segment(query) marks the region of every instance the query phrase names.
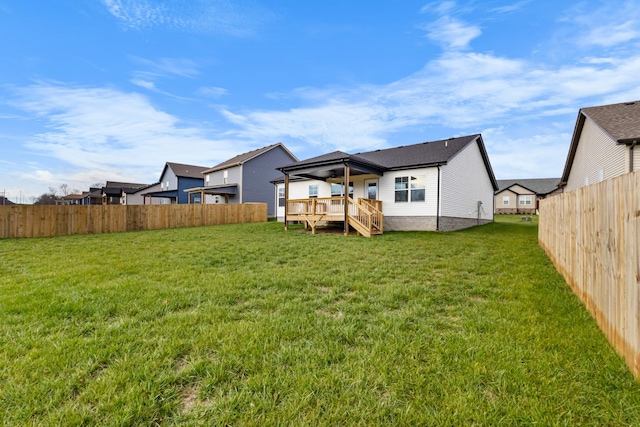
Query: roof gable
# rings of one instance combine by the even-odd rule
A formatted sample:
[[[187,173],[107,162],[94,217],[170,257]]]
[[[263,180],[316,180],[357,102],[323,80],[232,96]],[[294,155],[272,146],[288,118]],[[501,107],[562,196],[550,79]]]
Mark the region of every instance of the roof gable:
[[[620,144],[634,144],[640,141],[640,101],[628,102],[601,106],[589,107],[580,109],[576,121],[562,177],[559,185],[564,187],[567,183],[573,163],[586,118],[589,118],[615,141]]]
[[[169,162],[167,162],[165,166],[161,175],[161,179],[163,177],[168,167],[173,172],[176,177],[193,178],[203,178],[203,172],[208,168],[206,167],[191,165]]]
[[[281,143],[277,143],[238,155],[202,172],[205,173],[209,173],[228,168],[241,165],[267,152],[276,148],[284,150],[294,161],[298,159]]]

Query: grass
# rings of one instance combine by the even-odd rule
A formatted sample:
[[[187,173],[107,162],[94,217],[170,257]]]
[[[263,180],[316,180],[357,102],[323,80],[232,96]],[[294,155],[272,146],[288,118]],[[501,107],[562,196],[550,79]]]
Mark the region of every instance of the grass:
[[[520,222],[520,216],[502,217],[492,224],[452,233],[390,232],[370,239],[326,234],[312,235],[274,223],[22,240],[0,240],[0,425],[381,425],[640,425],[640,387],[537,245],[537,222]]]

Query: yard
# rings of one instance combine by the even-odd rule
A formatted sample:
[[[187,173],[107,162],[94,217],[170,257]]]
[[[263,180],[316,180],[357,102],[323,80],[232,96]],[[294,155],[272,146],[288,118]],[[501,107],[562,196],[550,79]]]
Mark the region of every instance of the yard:
[[[268,223],[22,240],[0,240],[0,425],[433,425],[640,425],[640,387],[537,244],[537,221],[523,222],[514,215],[489,225],[452,233],[391,232],[372,238],[326,234],[311,235],[295,227],[286,232],[279,223]]]

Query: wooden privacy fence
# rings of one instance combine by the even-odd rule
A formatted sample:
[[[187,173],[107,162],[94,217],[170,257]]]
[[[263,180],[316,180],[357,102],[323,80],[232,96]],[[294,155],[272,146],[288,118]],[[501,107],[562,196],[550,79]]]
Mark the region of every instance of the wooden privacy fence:
[[[20,205],[0,206],[0,238],[44,237],[77,234],[104,233],[173,228],[238,223],[267,222],[267,205],[263,203],[245,203],[243,204],[203,204],[177,205],[126,205],[59,206]]]
[[[640,240],[640,172],[634,172],[593,185],[542,200],[540,204],[539,233],[539,242],[572,289],[585,305],[616,350],[623,356],[627,364],[636,377],[640,376],[640,305],[639,301],[640,269],[638,244]]]

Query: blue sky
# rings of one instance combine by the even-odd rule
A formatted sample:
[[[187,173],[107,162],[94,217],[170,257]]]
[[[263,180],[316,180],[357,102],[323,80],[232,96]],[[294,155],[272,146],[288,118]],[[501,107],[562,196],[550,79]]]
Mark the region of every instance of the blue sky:
[[[240,153],[281,141],[301,160],[338,149],[352,153],[482,132],[497,179],[560,177],[579,108],[640,99],[640,1],[411,1],[354,1],[80,0],[0,0],[0,188],[12,201],[21,196],[24,202],[62,184],[81,190],[105,180],[148,183],[157,181],[166,161],[211,166]]]

